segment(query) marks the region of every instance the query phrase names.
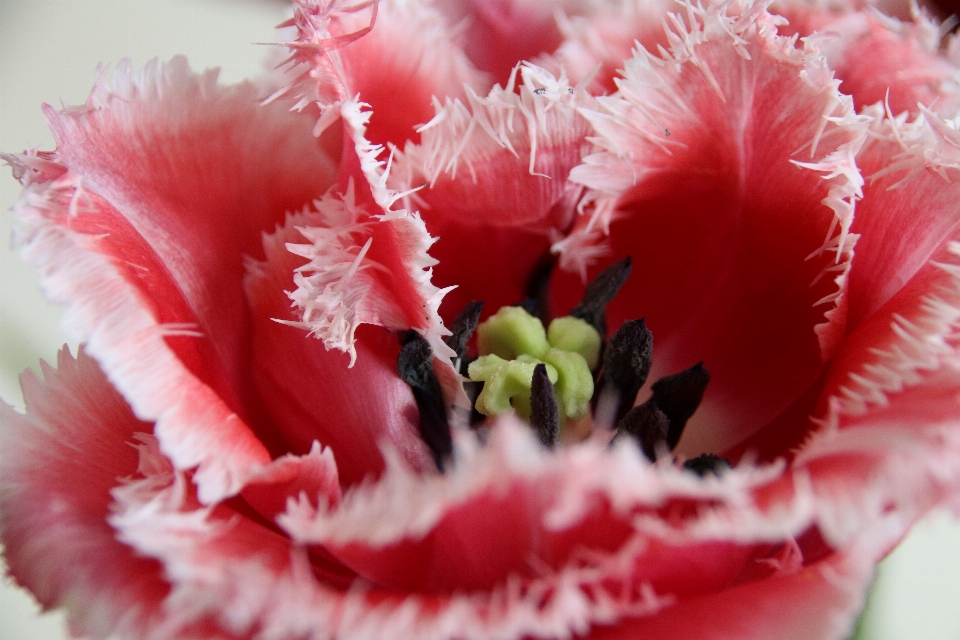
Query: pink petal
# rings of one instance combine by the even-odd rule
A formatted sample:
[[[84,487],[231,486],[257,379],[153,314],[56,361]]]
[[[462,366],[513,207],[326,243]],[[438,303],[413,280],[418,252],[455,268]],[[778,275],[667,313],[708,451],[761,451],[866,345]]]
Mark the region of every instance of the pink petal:
[[[859,515],[869,512],[892,513],[909,523],[960,490],[960,434],[956,427],[959,415],[956,390],[960,385],[957,332],[960,321],[960,246],[956,232],[953,240],[944,243],[902,289],[851,334],[830,369],[817,418],[821,428],[800,451],[795,463],[810,472],[816,492],[822,496],[822,529],[830,541],[844,540],[863,523]]]
[[[163,605],[168,614],[163,626],[154,631],[162,638],[189,637],[189,629],[200,626],[228,631],[237,636],[251,637],[251,625],[263,619],[264,609],[272,599],[283,597],[272,581],[276,576],[290,571],[291,549],[287,539],[223,503],[205,508],[199,504],[193,486],[185,476],[167,464],[155,441],[146,439],[140,447],[140,474],[126,479],[123,485],[114,490],[117,506],[110,520],[118,532],[119,539],[135,548],[142,556],[159,559],[172,588]],[[301,579],[313,580],[308,567]],[[265,472],[273,476],[278,470]]]
[[[465,98],[465,85],[479,90],[490,83],[485,75],[477,71],[453,40],[454,31],[433,5],[425,0],[413,2],[384,1],[379,3],[378,19],[373,29],[368,35],[339,49],[333,54],[339,61],[346,96],[355,97],[370,106],[372,115],[365,137],[374,143],[384,145],[391,143],[402,145],[406,140],[418,138],[415,129],[433,116],[432,98],[437,97]],[[360,30],[369,19],[368,12],[336,14],[330,18],[329,30],[335,33],[348,33]],[[301,40],[308,32],[315,41],[321,28],[319,17],[313,17],[310,31],[301,29]],[[298,10],[307,15],[302,6]]]
[[[853,241],[848,232],[861,181],[853,156],[863,140],[864,128],[818,56],[800,51],[773,31],[775,19],[756,6],[747,15],[726,17],[722,9],[688,10],[687,22],[675,21],[670,52],[662,62],[642,51],[629,62],[618,95],[598,99],[605,110],[589,113],[603,150],[572,171],[572,178],[594,190],[573,235],[556,245],[564,269],[582,270],[606,246],[615,260],[632,254],[633,275],[608,311],[611,328],[628,318],[645,317],[656,338],[653,380],[703,361],[714,377],[703,404],[686,429],[679,449],[688,454],[725,450],[775,418],[813,383],[843,337],[844,311],[842,288]],[[555,282],[561,313],[577,302],[577,288],[570,279]]]
[[[557,634],[564,626],[618,617],[648,601],[639,585],[665,599],[683,598],[728,587],[745,571],[768,541],[781,540],[788,530],[805,530],[811,514],[800,484],[773,500],[745,501],[736,497],[743,491],[763,491],[791,481],[779,479],[778,469],[745,470],[727,483],[701,481],[688,472],[643,463],[635,446],[620,447],[612,457],[599,443],[546,455],[534,442],[527,426],[503,421],[482,450],[463,440],[456,467],[446,476],[425,478],[393,464],[379,484],[354,488],[338,510],[318,509],[308,504],[292,505],[279,521],[298,542],[322,546],[362,576],[385,588],[422,594],[473,591],[479,604],[489,592],[493,598],[514,582],[525,587],[505,603],[502,619],[479,617],[483,609],[462,615],[479,616],[460,630],[469,637],[484,637],[499,626],[518,623],[527,605],[520,593],[537,594],[540,612],[517,633]],[[617,594],[624,588],[623,601],[587,610],[558,611],[563,598],[576,597],[566,589],[576,586],[587,594],[594,589]],[[450,614],[444,610],[422,614],[419,629],[424,634]]]
[[[575,85],[589,79],[589,91],[595,95],[610,94],[617,90],[615,80],[619,77],[625,61],[631,57],[636,43],[651,51],[656,50],[657,45],[668,45],[663,22],[666,12],[678,10],[678,3],[665,0],[655,0],[639,3],[619,2],[601,6],[589,16],[574,16],[559,23],[565,39],[552,56],[540,58],[537,62],[552,70],[563,68]]]
[[[106,522],[112,503],[110,492],[120,478],[137,472],[137,454],[131,443],[140,432],[148,432],[151,426],[136,419],[123,399],[110,386],[94,361],[81,351],[76,361],[65,348],[58,356],[58,370],[41,362],[44,382],[28,372],[21,377],[27,413],[23,416],[4,404],[0,409],[3,419],[3,464],[0,480],[0,529],[10,573],[19,584],[31,590],[44,609],[66,607],[72,633],[102,638],[116,631],[124,635],[144,635],[164,617],[159,605],[169,589],[158,562],[137,556],[132,549],[117,540],[115,530]]]
[[[340,111],[345,151],[339,169],[336,193],[332,190],[316,203],[322,224],[300,228],[307,244],[288,244],[287,249],[310,261],[296,269],[295,282],[297,289],[289,295],[302,314],[302,325],[323,341],[326,346],[350,353],[351,367],[355,362],[354,333],[361,324],[370,324],[400,330],[415,329],[428,340],[437,358],[446,363],[455,353],[441,339],[450,332],[443,325],[437,310],[445,293],[430,282],[436,260],[426,253],[435,241],[417,214],[391,208],[404,196],[388,184],[388,167],[378,158],[383,148],[366,141],[365,127],[370,114],[355,101],[345,101],[332,106]]]
[[[819,32],[814,36],[816,43],[841,81],[840,90],[853,97],[858,110],[876,103],[885,103],[894,115],[907,112],[915,116],[918,112],[918,104],[924,105],[944,115],[952,116],[960,106],[960,68],[944,54],[958,46],[942,43],[943,34],[939,22],[926,15],[917,15],[913,20],[901,21],[870,10],[854,11],[854,7],[846,7],[846,11],[832,12],[808,3],[788,3],[782,8],[792,24],[786,31],[806,36]],[[960,42],[954,35],[950,41]]]
[[[458,465],[448,476],[423,476],[393,463],[379,484],[355,487],[338,507],[307,493],[278,520],[299,541],[294,545],[227,506],[200,508],[185,478],[157,460],[159,450],[141,446],[141,475],[114,492],[122,508],[112,520],[124,541],[163,563],[175,587],[166,603],[172,615],[166,628],[171,632],[206,622],[242,635],[257,630],[271,637],[324,636],[437,639],[455,636],[470,639],[535,636],[560,637],[641,616],[650,629],[691,618],[684,613],[703,599],[718,598],[721,625],[745,620],[732,603],[758,612],[771,593],[808,595],[802,584],[825,588],[818,576],[837,577],[827,629],[846,627],[856,610],[872,562],[900,529],[889,525],[867,541],[869,554],[848,550],[844,560],[807,565],[773,556],[780,569],[765,572],[766,579],[748,578],[768,556],[762,551],[807,528],[813,513],[802,481],[772,501],[769,489],[787,480],[777,468],[733,470],[723,482],[705,482],[675,468],[650,466],[633,446],[617,448],[612,455],[599,443],[546,456],[524,424],[501,423],[486,447],[478,448],[471,438],[460,442]],[[510,533],[537,526],[543,534],[523,572],[506,574],[487,589],[468,591],[435,582],[433,590],[397,590],[353,578],[320,547],[302,544],[322,540],[343,552],[347,541],[380,553],[380,567],[402,539],[409,545],[435,545],[434,566],[417,569],[442,575],[449,545],[456,544],[454,522],[473,527],[465,551],[447,571],[469,577],[483,570],[474,557],[502,566],[502,560],[485,548]],[[805,630],[816,630],[824,615],[810,621],[801,605],[774,620],[806,623]],[[523,541],[511,540],[500,549],[525,548]],[[550,485],[554,491],[537,494],[535,488]],[[498,517],[479,518],[493,507]],[[797,581],[769,577],[797,575]]]
[[[417,409],[410,389],[398,376],[396,366],[399,344],[396,336],[380,327],[365,327],[356,332],[351,348],[356,355],[356,365],[350,368],[351,356],[333,351],[299,327],[278,323],[295,321],[287,291],[294,289],[294,273],[306,260],[287,250],[288,244],[304,241],[299,229],[325,230],[330,237],[349,232],[346,227],[327,229],[323,227],[346,209],[345,203],[330,194],[317,203],[320,212],[292,215],[284,226],[264,239],[265,263],[249,263],[246,288],[254,321],[253,341],[255,381],[279,433],[290,450],[306,454],[316,440],[333,450],[342,482],[350,486],[370,474],[378,475],[384,469],[380,446],[388,442],[403,453],[406,460],[416,468],[427,469],[433,466],[429,452],[417,433]],[[348,314],[353,309],[345,304],[335,313]],[[362,291],[353,281],[351,292]],[[382,224],[369,220],[367,227]],[[380,288],[374,281],[367,288]]]
[[[440,287],[457,286],[445,299],[444,315],[451,319],[471,300],[485,301],[487,313],[495,312],[499,306],[518,303],[525,297],[524,288],[534,266],[548,249],[551,238],[566,230],[573,220],[575,206],[583,189],[566,181],[567,174],[586,154],[589,124],[576,110],[589,99],[581,93],[574,94],[563,76],[557,79],[538,67],[522,66],[519,92],[515,92],[512,80],[506,89],[494,88],[486,98],[471,93],[468,106],[456,101],[445,104],[430,123],[421,130],[422,144],[408,146],[395,158],[389,178],[398,191],[424,186],[409,198],[409,207],[419,207],[428,230],[439,239],[429,252],[440,261],[434,268],[434,280]]]
[[[330,449],[323,449],[315,443],[306,456],[287,455],[274,461],[257,474],[244,486],[241,495],[252,507],[265,517],[271,520],[286,509],[286,502],[289,498],[302,497],[329,505],[337,505],[341,498],[341,490],[338,480],[337,467]]]
[[[797,573],[739,586],[724,591],[682,601],[651,616],[622,621],[615,626],[597,629],[585,637],[591,640],[664,640],[668,638],[683,638],[687,640],[726,640],[734,637],[740,640],[844,640],[851,633],[854,621],[864,602],[864,593],[871,581],[876,550],[863,543],[860,549],[833,556],[830,560],[807,567]]]
[[[243,254],[257,255],[260,233],[281,220],[286,210],[300,207],[333,179],[331,161],[310,134],[311,118],[289,114],[281,105],[260,108],[253,86],[217,87],[215,72],[193,76],[182,57],[166,65],[150,64],[140,76],[133,76],[126,65],[117,70],[112,87],[100,84],[86,106],[59,113],[46,109],[59,149],[50,157],[63,167],[57,178],[29,184],[16,209],[27,225],[23,254],[42,271],[49,296],[72,305],[65,326],[77,339],[89,341],[89,348],[141,418],[158,421],[157,435],[179,469],[200,466],[197,477],[204,501],[234,492],[251,466],[268,461],[266,451],[245,423],[256,410],[247,361],[250,326],[241,286]],[[171,405],[172,394],[182,401]]]
[[[957,206],[960,187],[953,174],[960,166],[960,135],[937,116],[928,112],[912,123],[889,120],[874,112],[873,134],[858,156],[858,162],[868,180],[851,232],[860,235],[849,280],[849,323],[853,329],[873,314],[910,280],[960,227],[960,210]]]
[[[446,13],[450,23],[461,25],[462,47],[473,64],[481,70],[492,74],[496,82],[505,86],[515,66],[522,61],[530,61],[545,53],[551,53],[559,46],[563,39],[556,21],[557,12],[567,9],[574,11],[583,10],[582,3],[565,0],[452,0],[440,3],[440,9]]]

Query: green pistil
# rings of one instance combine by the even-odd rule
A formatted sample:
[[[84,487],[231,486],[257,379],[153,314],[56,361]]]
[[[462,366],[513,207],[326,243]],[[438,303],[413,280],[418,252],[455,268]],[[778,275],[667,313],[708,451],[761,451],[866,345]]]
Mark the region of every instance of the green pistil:
[[[530,418],[530,397],[534,368],[541,362],[532,356],[523,354],[512,360],[506,360],[494,354],[488,354],[479,357],[469,365],[468,371],[470,379],[484,382],[483,389],[477,398],[475,406],[479,412],[485,415],[492,416],[515,411],[525,419]],[[557,369],[547,363],[547,376],[555,385],[559,377]]]
[[[530,419],[530,396],[534,368],[541,362],[546,365],[548,377],[554,385],[561,416],[576,420],[588,415],[594,388],[591,370],[598,362],[601,340],[599,333],[583,320],[571,317],[557,318],[546,332],[540,320],[519,307],[504,307],[478,327],[478,346],[481,356],[469,366],[468,373],[471,380],[484,382],[484,387],[476,402],[476,409],[484,415],[493,416],[514,411],[525,419]]]
[[[601,346],[601,338],[597,330],[584,320],[570,316],[566,316],[555,319],[551,322],[547,332],[547,339],[551,346],[556,349],[578,353],[585,359],[591,372],[598,365]]]
[[[477,344],[480,355],[494,354],[506,360],[513,360],[524,353],[536,357],[547,351],[550,347],[544,327],[539,319],[529,314],[522,307],[502,307],[498,312],[479,325],[477,329]]]

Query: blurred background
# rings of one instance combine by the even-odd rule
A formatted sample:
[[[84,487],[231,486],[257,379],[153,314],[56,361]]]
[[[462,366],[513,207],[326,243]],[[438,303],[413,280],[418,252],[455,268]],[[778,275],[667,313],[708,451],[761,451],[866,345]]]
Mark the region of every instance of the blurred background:
[[[30,148],[53,149],[53,140],[40,113],[40,104],[82,104],[95,80],[97,65],[129,57],[137,68],[155,56],[165,60],[179,53],[186,54],[194,70],[220,66],[222,81],[235,82],[262,72],[271,47],[280,37],[272,28],[289,15],[285,3],[277,0],[0,0],[0,151],[17,152]],[[869,640],[960,640],[960,524],[947,513],[937,512],[924,521],[881,566],[858,637]],[[62,310],[46,302],[39,291],[36,272],[20,260],[8,242],[14,225],[10,209],[21,189],[5,167],[0,174],[0,398],[22,409],[17,375],[26,368],[35,368],[39,359],[55,362],[56,351],[67,341],[57,326]],[[57,640],[69,637],[59,612],[41,614],[32,598],[6,578],[0,580],[0,640]]]

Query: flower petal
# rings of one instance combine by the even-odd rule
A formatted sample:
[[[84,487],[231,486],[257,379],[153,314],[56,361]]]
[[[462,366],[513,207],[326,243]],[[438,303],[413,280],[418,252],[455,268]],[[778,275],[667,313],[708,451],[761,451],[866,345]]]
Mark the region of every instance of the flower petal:
[[[361,324],[370,324],[400,330],[415,329],[428,340],[436,357],[452,368],[448,361],[456,354],[441,339],[450,332],[444,327],[437,310],[446,292],[431,283],[432,267],[437,261],[426,253],[434,241],[417,214],[391,208],[403,195],[388,185],[388,167],[378,158],[383,148],[366,140],[365,127],[370,114],[356,101],[344,101],[331,107],[340,110],[345,152],[339,169],[337,188],[316,203],[323,225],[299,229],[308,243],[288,245],[288,249],[310,261],[298,268],[294,279],[298,287],[290,296],[302,313],[301,325],[323,341],[326,346],[350,353],[351,367],[355,362],[354,334]]]
[[[330,505],[338,505],[342,494],[338,478],[337,467],[330,449],[321,449],[318,443],[315,443],[305,456],[288,455],[273,461],[250,479],[243,488],[241,494],[246,501],[259,513],[270,520],[285,510],[287,500],[295,496]]]
[[[854,622],[864,603],[865,592],[871,582],[876,554],[872,541],[844,554],[836,554],[829,560],[807,567],[795,574],[775,577],[762,581],[738,586],[724,591],[682,601],[651,616],[619,621],[615,627],[599,628],[585,637],[591,640],[664,640],[668,638],[683,638],[687,640],[726,640],[730,638],[741,640],[843,640],[852,632]]]
[[[649,51],[654,51],[660,45],[668,45],[663,22],[668,11],[677,9],[677,3],[669,0],[649,0],[645,2],[614,2],[598,6],[596,11],[587,16],[564,17],[559,26],[565,40],[553,55],[539,58],[536,62],[553,71],[564,69],[574,85],[589,80],[589,91],[595,95],[611,94],[617,90],[615,81],[624,65],[624,61],[630,58],[636,42]]]
[[[438,259],[433,280],[440,286],[457,286],[446,298],[445,315],[450,320],[471,300],[485,301],[487,314],[494,313],[500,306],[522,302],[530,274],[549,247],[550,239],[570,227],[582,188],[566,181],[569,171],[580,162],[588,147],[584,138],[590,126],[576,110],[590,98],[581,93],[575,95],[564,77],[556,78],[536,66],[521,66],[519,92],[514,91],[513,78],[506,89],[494,88],[486,98],[470,93],[469,107],[457,101],[447,102],[421,131],[422,144],[409,145],[395,157],[388,180],[400,191],[422,188],[409,197],[407,207],[419,207],[429,231],[438,238],[430,253]]]
[[[328,8],[309,2],[296,2],[293,22],[298,26],[298,40],[291,44],[292,62],[305,63],[317,71],[311,76],[302,76],[291,89],[306,91],[310,84],[331,82],[327,66],[336,69],[338,87],[336,91],[340,98],[356,98],[373,108],[366,137],[373,143],[402,145],[406,140],[416,138],[416,127],[428,121],[432,115],[431,101],[436,96],[465,97],[464,85],[480,89],[490,84],[486,76],[475,69],[454,41],[454,31],[429,0],[382,0],[361,11],[355,6],[334,5]],[[354,34],[362,34],[363,38],[353,39]]]
[[[860,235],[849,280],[849,322],[851,331],[880,308],[915,275],[960,227],[960,208],[956,205],[960,197],[960,134],[947,122],[927,110],[913,122],[884,118],[878,108],[871,111],[874,117],[870,139],[858,155],[858,162],[868,180],[851,232]]]
[[[136,419],[123,399],[113,390],[93,360],[82,351],[75,360],[65,348],[58,354],[58,370],[41,362],[44,382],[28,372],[21,377],[27,415],[18,414],[5,404],[0,407],[3,419],[2,439],[3,463],[0,479],[0,530],[10,574],[23,586],[31,590],[44,609],[65,607],[73,634],[103,638],[116,631],[126,636],[145,636],[163,617],[160,604],[170,588],[157,561],[137,556],[132,548],[116,540],[116,531],[107,523],[112,501],[110,493],[121,477],[134,474],[138,467],[137,452],[130,445],[139,432],[149,432],[151,426]]]
[[[264,239],[264,263],[249,262],[245,285],[254,321],[253,344],[254,377],[263,399],[289,450],[306,454],[317,440],[334,451],[341,481],[350,486],[369,474],[378,475],[384,469],[380,446],[390,442],[414,468],[427,469],[433,466],[429,452],[417,433],[417,411],[411,390],[398,376],[396,361],[400,346],[396,336],[378,326],[358,329],[350,346],[356,355],[355,366],[350,367],[350,356],[334,351],[296,325],[287,291],[294,289],[294,273],[306,260],[286,248],[304,239],[298,229],[313,229],[310,233],[334,239],[351,237],[347,225],[329,228],[337,218],[356,214],[344,201],[330,194],[315,203],[319,211],[290,216],[285,226]],[[365,284],[340,280],[335,286],[344,288],[344,295],[363,297],[367,288],[380,295],[392,290],[375,281]],[[355,302],[346,301],[330,316],[335,318],[356,312]],[[355,259],[352,254],[342,261],[331,258],[332,268],[349,267]],[[390,224],[370,221],[353,232],[367,236],[371,227]],[[355,244],[345,250],[356,252],[359,247]],[[370,267],[367,272],[386,270]]]
[[[864,513],[892,513],[909,524],[960,490],[960,409],[957,404],[957,389],[960,385],[957,330],[960,325],[960,243],[956,239],[944,244],[901,290],[850,335],[831,368],[823,394],[818,421],[821,427],[800,450],[794,464],[809,470],[816,491],[821,497],[822,530],[830,542],[843,541],[862,525]]]
[[[536,444],[528,427],[507,421],[498,424],[486,446],[480,449],[463,439],[455,468],[444,477],[424,478],[394,463],[378,485],[355,488],[337,511],[319,509],[307,504],[292,505],[279,521],[299,543],[320,545],[371,582],[389,589],[440,594],[458,590],[495,592],[514,581],[527,585],[530,593],[562,581],[610,581],[631,589],[641,584],[666,598],[688,597],[731,585],[750,564],[761,548],[807,528],[811,514],[801,485],[780,479],[780,468],[731,471],[725,482],[703,482],[689,472],[641,462],[639,450],[628,442],[612,456],[601,445],[588,445],[547,455]],[[794,484],[774,500],[743,501],[743,492]],[[574,624],[582,613],[571,612],[565,624]],[[595,616],[620,615],[600,607]]]
[[[594,190],[574,234],[556,245],[563,269],[581,271],[607,241],[614,258],[633,255],[633,275],[609,309],[610,326],[644,315],[657,340],[651,381],[702,361],[712,374],[711,385],[678,446],[685,454],[726,450],[777,416],[813,383],[844,334],[843,284],[853,242],[847,231],[862,181],[853,158],[866,132],[819,56],[794,49],[792,41],[775,35],[776,20],[759,5],[748,5],[743,14],[727,15],[724,8],[695,9],[688,5],[687,23],[675,18],[670,53],[662,60],[642,51],[629,62],[618,95],[598,99],[605,111],[589,113],[603,149],[574,170],[571,177]],[[577,288],[568,280],[555,283],[560,307],[576,303]]]
[[[960,39],[953,35],[946,46],[941,41],[944,35],[940,23],[924,13],[919,13],[910,21],[901,21],[874,10],[855,11],[853,7],[829,10],[811,3],[799,2],[778,3],[776,10],[782,10],[792,24],[784,31],[805,37],[811,35],[841,82],[840,90],[853,97],[858,110],[877,103],[884,103],[894,115],[906,112],[916,115],[921,104],[943,115],[953,116],[960,107],[960,68],[956,64],[956,52]]]
[[[460,24],[463,49],[473,64],[481,70],[492,74],[496,82],[505,86],[515,66],[522,61],[532,61],[541,54],[552,53],[563,40],[556,21],[557,13],[566,9],[572,11],[583,10],[583,3],[569,0],[448,0],[437,4],[446,13],[451,24]]]
[[[157,436],[179,469],[200,466],[197,477],[204,501],[235,492],[251,467],[269,460],[265,450],[246,424],[257,411],[247,363],[250,324],[242,289],[242,255],[258,253],[259,235],[282,219],[285,211],[298,208],[333,180],[332,161],[310,134],[312,118],[290,114],[280,105],[260,108],[253,85],[218,87],[215,72],[194,76],[180,57],[165,65],[150,64],[139,77],[132,75],[127,64],[117,69],[112,86],[100,83],[85,106],[59,113],[46,109],[59,149],[45,156],[58,164],[60,173],[35,173],[15,209],[28,226],[22,240],[24,256],[41,270],[48,296],[71,305],[64,326],[73,337],[84,342],[141,418],[157,421]]]

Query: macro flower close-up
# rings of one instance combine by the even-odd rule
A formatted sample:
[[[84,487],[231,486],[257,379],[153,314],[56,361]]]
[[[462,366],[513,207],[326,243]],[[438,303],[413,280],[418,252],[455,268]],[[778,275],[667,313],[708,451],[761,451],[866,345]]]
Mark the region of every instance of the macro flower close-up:
[[[0,531],[7,574],[45,609],[63,609],[72,636],[94,638],[519,640],[523,638],[754,639],[845,640],[853,635],[879,564],[932,510],[960,510],[960,39],[949,20],[912,4],[791,0],[295,0],[279,27],[263,74],[233,85],[179,57],[102,68],[85,104],[42,108],[54,142],[51,148],[3,149],[2,157],[22,189],[13,206],[15,248],[37,271],[44,296],[65,308],[61,325],[74,347],[21,376],[23,408],[1,404]]]

